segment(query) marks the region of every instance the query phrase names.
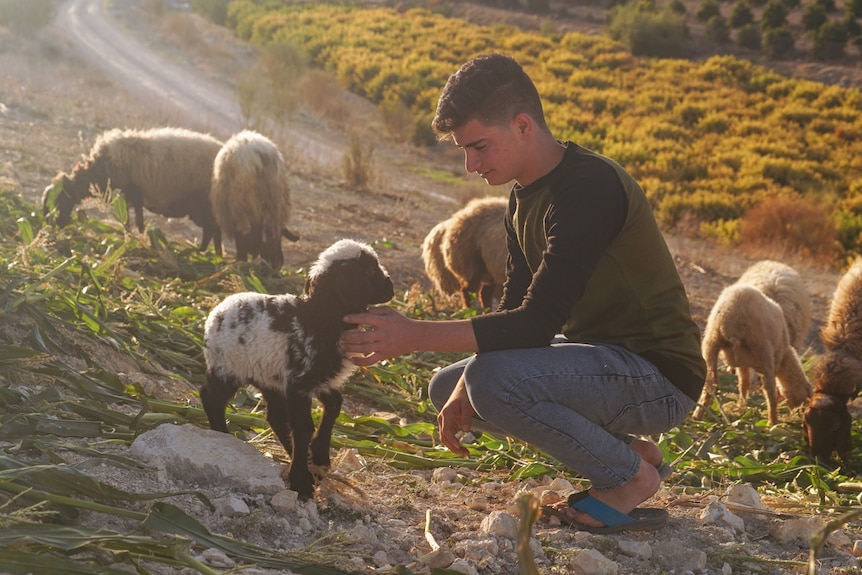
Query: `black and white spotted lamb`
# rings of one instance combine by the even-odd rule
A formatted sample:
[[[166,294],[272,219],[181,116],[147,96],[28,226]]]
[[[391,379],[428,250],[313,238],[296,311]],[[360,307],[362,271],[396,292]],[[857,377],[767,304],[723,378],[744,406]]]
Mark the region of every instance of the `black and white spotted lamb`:
[[[339,344],[341,332],[350,327],[341,320],[344,315],[365,310],[369,305],[387,302],[394,296],[392,281],[372,248],[364,243],[343,239],[324,250],[309,271],[304,291],[301,295],[266,295],[252,292],[230,295],[211,311],[205,324],[204,351],[207,366],[206,379],[200,390],[201,401],[212,429],[226,432],[225,407],[238,389],[250,383],[261,391],[266,402],[267,421],[291,458],[291,463],[282,475],[303,500],[312,498],[315,482],[308,463],[324,469],[329,467],[331,432],[342,405],[341,387],[356,366],[346,357]],[[311,413],[313,396],[323,404],[323,414],[316,433]]]

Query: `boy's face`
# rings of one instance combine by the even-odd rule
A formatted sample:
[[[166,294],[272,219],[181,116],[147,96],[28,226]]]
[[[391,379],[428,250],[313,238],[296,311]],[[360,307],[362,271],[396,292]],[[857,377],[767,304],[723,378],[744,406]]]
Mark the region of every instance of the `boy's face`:
[[[474,119],[452,132],[453,141],[465,152],[465,167],[468,173],[477,173],[490,185],[500,185],[518,179],[522,173],[524,156],[524,141],[523,133],[516,120],[505,126],[491,126]]]

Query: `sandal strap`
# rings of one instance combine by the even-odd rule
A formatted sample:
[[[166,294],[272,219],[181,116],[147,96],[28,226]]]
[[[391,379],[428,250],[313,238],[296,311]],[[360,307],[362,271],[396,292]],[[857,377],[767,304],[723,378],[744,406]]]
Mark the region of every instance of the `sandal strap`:
[[[568,500],[569,506],[577,510],[587,514],[600,521],[606,526],[613,527],[630,523],[635,520],[630,516],[620,512],[606,504],[593,497],[587,492],[572,494]]]

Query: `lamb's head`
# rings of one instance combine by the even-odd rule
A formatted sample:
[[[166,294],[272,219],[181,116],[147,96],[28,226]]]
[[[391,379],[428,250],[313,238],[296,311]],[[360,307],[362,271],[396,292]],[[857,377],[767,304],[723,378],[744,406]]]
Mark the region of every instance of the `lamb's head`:
[[[848,459],[852,450],[851,433],[852,418],[847,407],[848,397],[822,393],[818,391],[812,397],[803,415],[803,432],[811,457],[825,464],[831,460],[834,451],[843,462]]]
[[[379,262],[376,252],[367,244],[347,239],[341,239],[322,252],[309,271],[306,283],[304,296],[309,300],[320,298],[330,306],[337,305],[340,313],[352,313],[364,310],[368,305],[384,303],[390,300],[394,294],[393,284],[387,271]]]
[[[814,368],[812,376],[815,391],[827,394],[849,397],[855,397],[858,391],[858,387],[862,382],[862,361],[853,354],[840,349],[833,351],[827,352]]]

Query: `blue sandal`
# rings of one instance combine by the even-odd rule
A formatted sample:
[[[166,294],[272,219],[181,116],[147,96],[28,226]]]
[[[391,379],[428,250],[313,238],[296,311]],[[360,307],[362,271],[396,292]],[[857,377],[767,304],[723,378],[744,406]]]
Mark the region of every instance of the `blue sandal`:
[[[599,527],[590,526],[570,519],[564,512],[548,506],[543,506],[543,512],[559,518],[562,523],[575,527],[579,530],[597,534],[607,534],[625,531],[650,531],[660,529],[668,523],[669,515],[666,510],[658,508],[636,508],[628,515],[622,513],[593,497],[587,491],[571,494],[568,499],[569,507],[591,516],[602,522],[605,526]]]

